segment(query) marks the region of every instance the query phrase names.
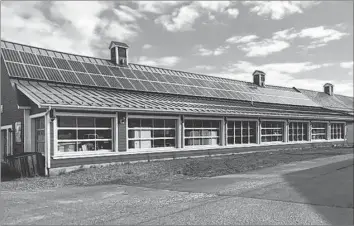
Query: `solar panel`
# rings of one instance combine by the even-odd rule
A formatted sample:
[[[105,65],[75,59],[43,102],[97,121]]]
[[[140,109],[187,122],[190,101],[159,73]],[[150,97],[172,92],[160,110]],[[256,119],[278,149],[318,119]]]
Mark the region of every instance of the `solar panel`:
[[[158,91],[150,81],[140,80],[140,81],[144,86],[145,88],[146,86],[147,91],[154,92],[158,92]]]
[[[164,87],[164,86],[160,84],[162,83],[156,82],[151,82],[154,86],[158,92],[167,93],[167,91]]]
[[[132,80],[129,80],[134,86],[137,90],[144,91],[148,91],[146,87],[145,89],[145,87],[139,80],[135,80],[131,79]]]
[[[120,82],[124,89],[136,90],[135,89],[135,87],[130,83],[128,79],[119,77],[117,77],[118,81]]]
[[[2,49],[2,53],[4,58],[4,60],[15,62],[19,62],[21,63],[22,61],[20,56],[18,52],[14,50],[6,49]]]
[[[91,76],[91,77],[98,86],[109,87],[109,86],[105,80],[105,79],[102,75],[94,74],[89,75]]]
[[[169,82],[169,81],[165,79],[162,75],[157,73],[153,73],[153,74],[158,81],[163,82]]]
[[[81,62],[74,61],[70,60],[68,60],[69,63],[73,70],[79,72],[83,72],[85,73],[86,71]]]
[[[114,67],[109,66],[109,68],[112,72],[114,76],[118,77],[125,78],[125,77],[121,70],[118,69],[120,68]]]
[[[122,89],[123,87],[116,78],[117,77],[106,76],[105,78],[106,80],[110,86],[110,87],[115,88],[117,88]]]
[[[147,79],[143,72],[137,70],[133,70],[133,72],[136,76],[138,79],[143,80],[147,80]]]
[[[61,82],[65,82],[65,81],[61,75],[59,71],[60,70],[49,68],[43,68],[46,75],[49,80],[54,81]]]
[[[96,68],[94,64],[88,63],[82,62],[84,63],[82,63],[87,72],[94,74],[100,74],[100,73],[97,68]]]
[[[178,94],[178,92],[173,86],[173,85],[166,83],[163,84],[163,85],[167,91],[168,93],[177,94]]]
[[[6,63],[9,73],[9,75],[15,77],[28,78],[28,75],[23,64],[8,62]]]
[[[55,63],[59,69],[70,70],[70,71],[72,70],[69,64],[66,59],[53,58],[53,59]]]
[[[145,71],[143,72],[145,76],[146,76],[149,81],[158,81],[158,79],[151,73],[147,71]]]
[[[124,68],[120,68],[120,69],[124,74],[127,78],[137,79],[135,78],[137,78],[133,72],[132,71],[132,70]]]
[[[61,70],[58,71],[61,73],[61,74],[65,82],[69,83],[80,84],[81,84],[77,77],[75,73],[71,71]]]
[[[51,57],[39,55],[37,56],[41,66],[45,67],[56,68],[56,66],[54,62]]]
[[[45,80],[47,79],[41,67],[29,65],[25,65],[26,68],[30,77],[30,78],[37,79]]]
[[[113,75],[112,73],[107,66],[100,65],[96,65],[96,66],[100,72],[101,74],[106,75]]]
[[[85,73],[76,72],[76,74],[78,78],[83,85],[89,85],[94,86],[96,85],[89,74]]]

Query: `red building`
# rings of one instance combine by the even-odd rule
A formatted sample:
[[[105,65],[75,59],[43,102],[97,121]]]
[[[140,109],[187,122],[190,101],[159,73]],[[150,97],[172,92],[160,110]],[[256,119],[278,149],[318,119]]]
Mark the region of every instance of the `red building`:
[[[165,158],[175,158],[196,155],[219,154],[288,146],[306,146],[316,144],[344,143],[353,131],[353,98],[335,94],[332,84],[326,84],[323,92],[318,92],[291,88],[266,85],[266,73],[256,70],[250,77],[252,83],[132,63],[128,63],[128,45],[113,41],[110,46],[111,59],[102,59],[65,53],[1,40],[1,102],[3,109],[1,116],[2,157],[16,153],[27,152],[40,152],[45,156],[46,173],[54,172],[64,167],[75,167],[83,165]]]

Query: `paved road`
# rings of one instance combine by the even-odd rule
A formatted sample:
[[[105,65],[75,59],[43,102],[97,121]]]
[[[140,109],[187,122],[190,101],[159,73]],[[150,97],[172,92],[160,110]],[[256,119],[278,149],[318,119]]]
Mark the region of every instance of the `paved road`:
[[[324,224],[347,225],[353,225],[353,155],[345,155],[290,164],[264,169],[244,174],[222,176],[194,181],[187,181],[177,184],[172,182],[143,187],[121,186],[112,185],[88,187],[66,188],[36,192],[2,192],[2,196],[5,206],[4,218],[1,224],[107,224],[111,225],[122,224],[140,224],[147,225],[166,224],[170,225],[193,224],[234,224],[271,225],[276,224],[289,225]]]

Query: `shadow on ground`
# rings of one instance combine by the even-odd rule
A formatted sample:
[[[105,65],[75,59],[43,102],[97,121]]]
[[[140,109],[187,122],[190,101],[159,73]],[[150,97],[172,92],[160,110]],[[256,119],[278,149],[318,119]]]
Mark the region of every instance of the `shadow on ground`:
[[[295,192],[291,192],[291,197],[285,197],[295,202],[304,202],[312,204],[317,213],[322,215],[330,223],[336,225],[353,225],[353,159],[348,160],[313,168],[290,173],[283,175],[284,179]],[[334,211],[333,208],[327,208],[329,207],[337,207],[338,211]],[[346,208],[352,208],[347,211],[340,211]]]

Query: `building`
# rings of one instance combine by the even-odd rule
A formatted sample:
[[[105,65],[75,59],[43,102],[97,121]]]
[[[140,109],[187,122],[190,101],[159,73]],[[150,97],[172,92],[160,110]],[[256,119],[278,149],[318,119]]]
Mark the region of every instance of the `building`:
[[[353,122],[353,98],[336,95],[333,90],[326,85],[323,93],[292,88],[266,85],[266,73],[256,70],[250,77],[250,82],[246,82],[168,69],[130,63],[128,57],[128,45],[118,42],[112,42],[109,47],[111,59],[101,59],[60,52],[6,41],[1,41],[1,103],[3,107],[1,116],[2,156],[24,152],[40,152],[45,156],[46,174],[65,167],[135,160],[146,160],[162,158],[174,158],[186,156],[237,152],[254,149],[261,150],[271,147],[298,146],[320,144],[345,143],[348,137],[347,129]],[[328,105],[330,100],[337,104]]]

